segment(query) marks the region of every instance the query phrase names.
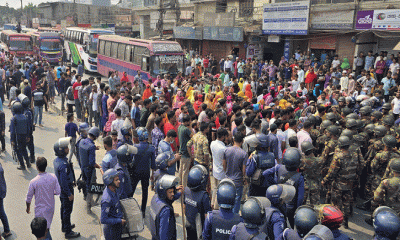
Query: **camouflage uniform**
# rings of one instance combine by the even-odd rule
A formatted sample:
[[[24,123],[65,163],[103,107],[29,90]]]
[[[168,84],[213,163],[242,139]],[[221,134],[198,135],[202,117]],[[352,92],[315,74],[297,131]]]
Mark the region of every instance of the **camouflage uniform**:
[[[335,149],[337,145],[337,140],[331,139],[329,141],[325,143],[325,147],[321,155],[322,161],[322,176],[325,176],[331,163]]]
[[[357,157],[359,161],[360,167],[359,169],[360,171],[357,171],[357,180],[354,184],[354,187],[356,187],[359,185],[359,181],[361,176],[362,171],[361,170],[366,166],[366,163],[362,154],[362,152],[360,146],[357,144],[352,144],[349,148],[349,152],[350,152],[352,156],[357,156]]]
[[[371,164],[371,174],[368,179],[368,183],[366,187],[367,192],[373,193],[377,188],[381,182],[382,179],[388,166],[390,159],[396,158],[400,157],[399,153],[396,151],[383,151],[378,153],[372,161]]]
[[[361,155],[361,151],[352,152],[348,150],[342,149],[337,148],[334,154],[334,156],[327,175],[326,175],[323,180],[326,184],[333,180],[332,187],[332,203],[340,209],[343,212],[346,222],[350,215],[351,215],[353,202],[354,202],[353,191],[354,183],[358,181],[358,172],[360,172],[362,166],[361,161],[362,163]]]
[[[304,187],[305,187],[304,194],[304,199],[303,204],[306,204],[308,196],[310,196],[310,203],[311,205],[315,205],[319,204],[320,198],[320,189],[321,175],[317,174],[321,172],[321,165],[322,161],[321,158],[320,158],[313,156],[304,156],[302,159],[300,166],[300,170],[305,178],[305,182]]]
[[[374,198],[372,204],[373,208],[375,208],[379,206],[387,206],[392,208],[398,213],[400,213],[400,177],[391,177],[393,178],[386,179],[381,182],[379,186],[374,193]]]
[[[322,134],[324,135],[321,135],[317,138],[316,143],[316,155],[320,155],[324,149],[325,147],[325,143],[329,140],[327,135],[326,134]]]
[[[320,132],[316,129],[311,129],[309,133],[311,138],[313,142],[313,145],[315,145],[317,139],[320,135]]]
[[[371,118],[364,118],[360,120],[363,121],[364,125],[364,126],[368,126],[367,125],[372,123],[373,122],[369,119]]]

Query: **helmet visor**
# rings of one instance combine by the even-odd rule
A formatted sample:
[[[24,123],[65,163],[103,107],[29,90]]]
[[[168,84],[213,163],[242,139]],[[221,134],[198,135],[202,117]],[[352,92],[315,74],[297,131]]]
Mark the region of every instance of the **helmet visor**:
[[[307,239],[307,237],[314,236],[318,236],[320,239],[325,240],[334,240],[334,237],[330,229],[327,227],[323,225],[315,225],[311,230],[304,238],[305,239]]]
[[[59,146],[59,148],[62,149],[68,147],[70,143],[71,139],[71,137],[63,137],[65,138],[61,138],[58,140]]]
[[[296,188],[290,185],[284,184],[279,184],[283,189],[281,196],[281,199],[286,203],[290,202],[294,197],[296,192]]]

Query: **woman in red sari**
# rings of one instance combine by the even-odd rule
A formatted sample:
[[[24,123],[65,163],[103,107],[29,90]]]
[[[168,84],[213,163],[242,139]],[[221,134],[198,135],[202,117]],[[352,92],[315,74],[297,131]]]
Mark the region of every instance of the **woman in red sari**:
[[[308,90],[313,89],[315,82],[317,79],[317,75],[315,73],[313,68],[310,68],[305,80],[306,85]]]

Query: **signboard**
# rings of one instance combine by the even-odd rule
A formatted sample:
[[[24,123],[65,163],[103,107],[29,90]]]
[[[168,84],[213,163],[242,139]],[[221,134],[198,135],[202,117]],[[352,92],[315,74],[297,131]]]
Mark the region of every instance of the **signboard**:
[[[297,35],[307,35],[308,28],[309,14],[309,1],[296,1],[294,2],[277,3],[269,4],[264,4],[263,11],[263,27],[262,25],[263,34]]]
[[[377,29],[378,30],[400,30],[400,9],[385,9],[383,10],[379,10],[359,11],[357,12],[356,25],[356,29],[359,30]]]
[[[243,41],[243,28],[241,27],[203,27],[203,39],[212,40],[226,41],[241,42]]]
[[[157,56],[156,58],[158,57],[160,62],[160,63],[165,64],[174,64],[181,63],[183,59],[182,56],[178,55],[172,55],[166,56],[168,55],[159,55],[161,56]]]
[[[235,25],[235,13],[232,12],[228,13],[219,13],[205,12],[204,15],[204,26],[210,26],[229,27],[234,27]]]
[[[203,38],[203,29],[200,27],[174,27],[174,38],[183,39],[187,39],[202,40]]]
[[[340,11],[318,12],[314,12],[310,13],[310,25],[312,29],[353,29],[354,10],[346,10],[344,11]]]
[[[246,58],[250,58],[254,59],[259,57],[261,52],[261,49],[259,44],[249,44],[247,48],[246,57]]]
[[[317,36],[312,39],[312,41],[309,41],[311,50],[312,49],[328,49],[335,50],[336,48],[336,44],[337,40],[336,35],[329,35],[331,36],[327,36],[323,37]]]
[[[284,57],[286,61],[289,61],[290,57],[290,51],[291,41],[289,39],[285,39],[284,48]]]
[[[279,43],[280,41],[280,37],[277,35],[269,35],[268,38],[268,42],[270,42]]]

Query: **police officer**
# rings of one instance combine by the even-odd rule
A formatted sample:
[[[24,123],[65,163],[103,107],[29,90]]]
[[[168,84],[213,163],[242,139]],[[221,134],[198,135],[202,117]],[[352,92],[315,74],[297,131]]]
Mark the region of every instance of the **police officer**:
[[[117,156],[117,150],[113,149],[113,144],[112,139],[110,136],[106,136],[108,137],[103,138],[103,144],[106,151],[106,153],[102,161],[101,170],[103,173],[109,169],[114,168],[118,161]]]
[[[118,148],[122,145],[126,144],[133,145],[132,138],[132,129],[131,127],[123,126],[120,131],[124,139],[118,140],[117,147]]]
[[[69,152],[70,137],[66,137],[64,138],[60,138],[53,146],[55,154],[57,157],[54,161],[54,168],[61,190],[60,198],[61,204],[61,210],[62,230],[65,234],[65,238],[69,239],[72,238],[76,238],[80,236],[80,233],[72,231],[76,224],[71,224],[71,215],[73,207],[74,195],[73,185],[74,185],[73,170],[68,162],[67,156]]]
[[[300,206],[296,211],[294,218],[294,222],[295,228],[297,231],[300,237],[304,237],[312,228],[318,224],[318,218],[316,213],[312,207],[306,205],[304,206]]]
[[[206,168],[202,165],[196,165],[189,171],[188,178],[188,187],[185,188],[184,200],[185,204],[186,228],[187,235],[187,239],[191,240],[191,239],[195,240],[200,239],[203,231],[203,226],[205,218],[207,213],[212,210],[210,200],[209,194],[205,190],[208,180],[208,172]]]
[[[258,136],[257,151],[252,153],[247,161],[246,166],[246,174],[250,179],[249,196],[265,196],[266,191],[268,187],[268,182],[264,178],[262,174],[265,170],[275,166],[276,162],[274,153],[268,152],[268,136],[263,134]]]
[[[397,239],[400,232],[400,219],[397,213],[391,209],[387,207],[379,207],[383,209],[379,209],[375,210],[374,215],[374,219],[373,223],[375,233],[374,240],[384,239],[391,240],[395,240]]]
[[[101,203],[101,217],[100,221],[104,225],[103,229],[105,240],[117,240],[121,239],[123,227],[126,223],[126,221],[123,217],[123,211],[117,191],[120,187],[120,183],[119,174],[117,170],[113,169],[108,169],[103,175],[103,182],[106,187],[103,193]]]
[[[88,123],[84,122],[82,123],[80,123],[78,129],[79,137],[76,142],[75,147],[76,155],[79,166],[81,167],[80,157],[79,152],[79,147],[82,140],[87,138],[87,131],[89,130],[89,126]]]
[[[149,182],[150,180],[150,169],[155,170],[155,148],[148,141],[148,134],[147,129],[143,127],[136,128],[140,144],[133,144],[138,150],[137,154],[134,157],[134,161],[127,170],[129,170],[132,183],[132,189],[133,193],[135,192],[137,185],[139,181],[141,182],[142,192],[142,199],[141,210],[144,219],[145,217],[145,212],[147,203]]]
[[[129,197],[133,195],[131,181],[129,172],[127,168],[128,164],[132,162],[132,155],[136,154],[137,152],[137,148],[131,145],[125,144],[121,146],[120,146],[117,151],[117,157],[118,161],[115,166],[114,169],[118,171],[119,174],[120,186],[117,191],[120,198],[120,199],[124,199]]]
[[[263,173],[264,177],[270,181],[274,182],[276,184],[287,184],[295,187],[296,191],[295,195],[291,201],[287,205],[287,214],[288,220],[292,228],[294,225],[294,214],[297,207],[301,206],[303,202],[304,198],[304,178],[302,174],[297,172],[298,167],[299,168],[301,160],[301,151],[297,148],[289,147],[283,156],[282,165],[278,163],[275,167],[265,170]]]
[[[306,204],[309,195],[310,198],[310,204],[313,205],[318,204],[320,200],[320,187],[321,175],[320,175],[322,168],[322,162],[321,158],[315,157],[313,152],[314,146],[309,141],[304,141],[301,145],[302,152],[304,153],[300,166],[300,170],[304,176],[305,182],[305,187],[303,204]]]
[[[327,227],[331,230],[334,237],[334,239],[341,240],[350,240],[350,239],[346,234],[339,230],[344,219],[343,213],[335,206],[333,205],[328,205],[325,204],[321,205],[315,206],[315,210],[317,211],[319,216],[321,217],[320,220],[321,224]]]
[[[233,213],[233,208],[235,203],[236,193],[236,188],[234,183],[232,180],[225,178],[219,183],[217,191],[217,201],[219,206],[220,206],[219,210],[209,211],[205,220],[203,233],[202,235],[204,240],[219,239],[224,240],[228,240],[231,233],[232,227],[242,221],[242,220],[239,214]]]
[[[33,132],[35,129],[34,125],[33,124],[33,115],[32,111],[30,107],[30,101],[28,97],[26,95],[20,94],[19,97],[21,103],[24,109],[23,115],[24,114],[25,115],[28,120],[28,121],[30,132],[28,133],[29,141],[27,144],[30,154],[30,162],[33,163],[35,162],[35,156],[34,143]]]
[[[330,229],[323,225],[315,225],[311,230],[303,239],[304,240],[334,240],[333,234],[332,233]]]
[[[261,121],[262,120],[256,119],[251,123],[252,132],[254,132],[254,134],[252,134],[244,138],[242,146],[243,150],[247,152],[249,156],[253,151],[255,151],[260,141],[260,139],[266,139],[267,137],[268,136],[261,132]]]
[[[234,226],[233,226],[229,240],[234,240],[238,239],[239,240],[246,239],[263,240],[267,237],[265,233],[261,231],[260,227],[264,224],[266,207],[267,208],[271,206],[269,199],[265,197],[249,197],[242,207],[241,214],[242,212],[242,217],[244,221]]]
[[[16,168],[22,171],[26,169],[23,158],[25,159],[27,167],[30,168],[31,164],[29,160],[27,151],[26,147],[28,142],[30,141],[29,136],[31,130],[28,118],[23,114],[23,107],[21,103],[16,102],[12,105],[12,109],[15,115],[11,118],[10,129],[10,134],[11,144],[13,148],[17,155],[18,160],[21,165]]]
[[[335,152],[333,159],[327,174],[323,179],[321,183],[323,185],[326,183],[333,181],[332,186],[332,203],[340,208],[344,214],[343,226],[348,229],[348,219],[352,212],[352,207],[354,200],[353,195],[353,191],[354,185],[358,179],[357,173],[361,171],[362,167],[359,156],[350,154],[349,147],[351,143],[350,138],[346,136],[341,136],[338,140],[338,147]]]
[[[271,206],[266,208],[265,219],[265,223],[263,231],[267,233],[268,239],[279,239],[287,225],[286,226],[287,212],[286,203],[290,202],[294,196],[296,191],[294,187],[289,185],[283,184],[273,185],[268,188],[266,193],[266,197],[270,200]]]
[[[156,190],[156,194],[152,197],[150,208],[151,208],[150,221],[150,229],[152,236],[152,240],[164,240],[175,239],[177,238],[176,229],[176,222],[174,210],[172,204],[175,200],[179,199],[182,193],[183,189],[182,185],[178,187],[177,186],[179,182],[179,178],[174,176],[168,175],[164,175],[157,183]]]
[[[155,165],[157,170],[155,171],[154,172],[152,176],[152,186],[155,186],[156,182],[163,176],[166,174],[168,174],[168,162],[170,162],[171,157],[169,154],[165,153],[161,153],[159,154],[158,154],[155,160]]]
[[[327,120],[323,120],[320,126],[320,136],[317,138],[316,143],[316,148],[315,153],[318,155],[320,155],[324,149],[325,148],[325,144],[329,139],[327,135],[326,130],[329,126],[333,125],[333,123],[331,121]]]
[[[95,151],[99,148],[95,146],[94,141],[100,136],[100,131],[98,127],[93,127],[89,129],[87,138],[82,140],[79,145],[79,155],[81,164],[81,168],[83,175],[84,180],[86,181],[86,187],[88,192],[90,190],[90,186],[92,182],[96,182],[95,168],[101,168],[99,164],[96,163],[96,155]],[[88,193],[86,200],[86,205],[88,213],[91,213],[91,207],[93,198],[92,194]]]

